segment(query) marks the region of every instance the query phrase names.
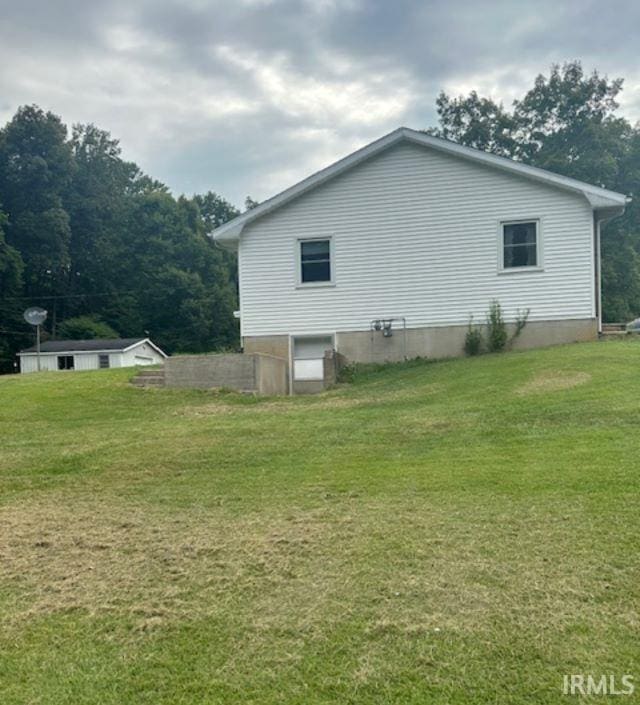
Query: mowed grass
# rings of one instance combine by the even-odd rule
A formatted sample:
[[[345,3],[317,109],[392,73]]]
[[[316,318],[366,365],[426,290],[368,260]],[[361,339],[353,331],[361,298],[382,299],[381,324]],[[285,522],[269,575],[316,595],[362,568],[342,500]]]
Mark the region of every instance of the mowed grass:
[[[352,384],[312,398],[259,399],[191,391],[139,390],[129,385],[130,370],[0,377],[0,701],[2,705],[171,704],[451,703],[456,704],[561,703],[563,674],[635,675],[635,696],[599,696],[596,702],[636,702],[640,684],[640,341],[625,340],[443,362],[414,362],[360,374]]]

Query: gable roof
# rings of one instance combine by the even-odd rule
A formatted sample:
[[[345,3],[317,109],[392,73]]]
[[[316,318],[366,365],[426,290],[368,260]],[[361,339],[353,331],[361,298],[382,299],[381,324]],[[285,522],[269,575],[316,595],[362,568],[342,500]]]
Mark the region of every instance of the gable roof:
[[[42,353],[102,352],[125,351],[142,343],[146,342],[164,357],[168,356],[148,338],[138,338],[93,339],[85,340],[55,340],[43,342],[39,348]],[[23,350],[19,354],[29,354],[38,352],[35,345],[31,347]]]
[[[552,186],[583,195],[594,210],[601,211],[602,216],[611,217],[622,213],[629,198],[623,194],[612,191],[507,158],[498,156],[405,127],[401,127],[384,136],[292,186],[232,220],[216,228],[211,234],[214,239],[222,244],[237,242],[245,225],[282,206],[306,192],[324,183],[366,160],[403,141],[420,145]]]

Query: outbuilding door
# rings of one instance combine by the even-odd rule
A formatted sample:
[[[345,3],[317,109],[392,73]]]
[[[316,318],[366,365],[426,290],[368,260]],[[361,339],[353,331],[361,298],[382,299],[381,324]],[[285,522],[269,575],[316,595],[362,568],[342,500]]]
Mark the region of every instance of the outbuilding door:
[[[293,340],[293,375],[294,381],[319,381],[324,379],[324,357],[325,351],[333,349],[333,337],[329,335],[328,336],[306,337],[295,337]]]

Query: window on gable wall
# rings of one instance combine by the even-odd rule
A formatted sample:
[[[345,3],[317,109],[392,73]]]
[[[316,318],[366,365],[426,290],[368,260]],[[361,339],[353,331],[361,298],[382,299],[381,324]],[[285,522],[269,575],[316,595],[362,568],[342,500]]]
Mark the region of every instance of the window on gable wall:
[[[299,246],[300,268],[300,284],[314,283],[332,282],[331,259],[331,239],[318,239],[316,240],[299,240]]]
[[[503,269],[512,269],[539,266],[539,248],[538,225],[537,221],[502,223]]]

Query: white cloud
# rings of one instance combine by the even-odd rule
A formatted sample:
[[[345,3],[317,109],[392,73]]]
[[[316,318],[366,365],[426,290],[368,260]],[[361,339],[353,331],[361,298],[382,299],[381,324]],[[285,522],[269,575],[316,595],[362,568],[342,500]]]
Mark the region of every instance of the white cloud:
[[[341,76],[320,78],[303,74],[295,69],[291,60],[285,53],[279,53],[268,56],[246,52],[229,45],[216,47],[215,54],[232,66],[242,70],[251,78],[265,105],[277,110],[287,117],[308,121],[312,124],[358,124],[366,127],[399,118],[407,111],[411,100],[411,89],[397,76],[365,71],[354,66],[349,73],[343,59],[340,68]]]
[[[474,90],[510,106],[552,62],[581,58],[586,68],[626,77],[621,113],[632,119],[640,119],[640,81],[636,53],[640,6],[632,0],[622,0],[615,13],[602,13],[596,4],[569,0],[560,7],[555,0],[536,0],[525,7],[496,0],[479,5],[475,0],[428,0],[239,0],[233,4],[223,0],[56,0],[24,0],[4,7],[0,31],[0,120],[8,120],[22,103],[36,103],[61,115],[66,122],[93,122],[120,138],[125,156],[178,192],[214,189],[239,204],[247,193],[261,200],[403,123],[418,128],[435,123],[434,101],[441,88],[456,96]]]

